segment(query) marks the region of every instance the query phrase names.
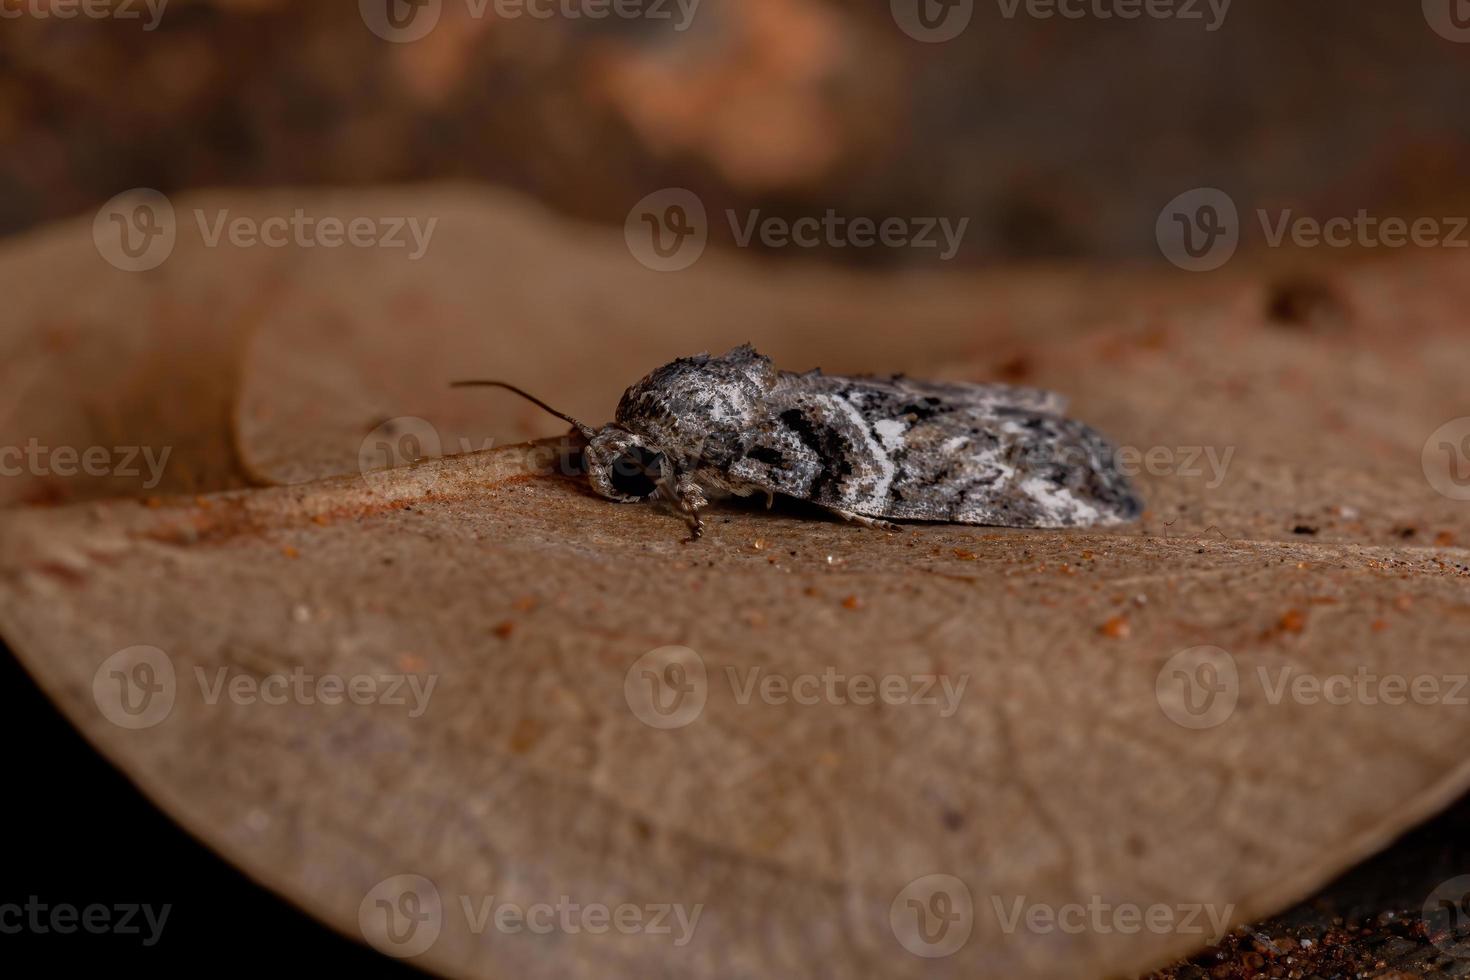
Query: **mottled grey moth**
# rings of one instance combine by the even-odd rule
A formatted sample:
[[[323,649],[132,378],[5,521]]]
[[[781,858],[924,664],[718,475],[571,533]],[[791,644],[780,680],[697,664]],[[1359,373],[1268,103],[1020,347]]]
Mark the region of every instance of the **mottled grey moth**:
[[[781,371],[747,344],[718,357],[702,354],[677,360],[652,372],[624,393],[613,423],[595,430],[505,382],[468,381],[455,384],[506,387],[573,425],[584,440],[583,467],[597,493],[619,502],[665,500],[686,519],[693,539],[702,534],[701,512],[711,498],[764,493],[768,504],[779,494],[813,502],[852,522],[890,528],[895,520],[1042,528],[1116,524],[1137,518],[1142,504],[1116,463],[1114,448],[1093,429],[1064,416],[1065,399],[1047,391],[1006,385],[922,381],[901,376],[845,376]]]

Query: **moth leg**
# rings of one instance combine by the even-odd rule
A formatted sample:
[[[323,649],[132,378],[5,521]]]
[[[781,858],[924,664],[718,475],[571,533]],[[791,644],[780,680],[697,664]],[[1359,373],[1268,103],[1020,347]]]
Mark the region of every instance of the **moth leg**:
[[[704,527],[700,512],[708,503],[702,489],[689,475],[685,474],[672,481],[665,481],[660,484],[660,490],[676,507],[685,521],[690,531],[690,541],[696,541],[702,537]]]
[[[828,506],[826,509],[845,520],[867,528],[888,531],[902,531],[902,526],[891,522],[858,514],[838,508]]]
[[[773,492],[767,489],[763,491],[766,496],[766,509],[769,510],[773,508],[775,497]]]

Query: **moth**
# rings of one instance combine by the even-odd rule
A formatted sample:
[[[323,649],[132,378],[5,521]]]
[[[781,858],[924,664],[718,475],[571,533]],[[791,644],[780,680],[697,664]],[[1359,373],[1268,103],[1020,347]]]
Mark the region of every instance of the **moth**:
[[[781,371],[747,343],[715,358],[704,352],[660,367],[624,392],[613,422],[596,430],[505,381],[461,381],[454,386],[490,386],[508,389],[572,425],[585,442],[583,468],[597,494],[618,502],[666,501],[685,519],[693,541],[703,534],[702,512],[712,498],[765,494],[768,507],[777,495],[808,500],[851,522],[892,529],[896,520],[1042,528],[1120,524],[1137,518],[1142,503],[1117,465],[1115,449],[1098,432],[1064,415],[1066,399],[1046,391],[1009,385],[922,381],[902,376],[847,376]]]

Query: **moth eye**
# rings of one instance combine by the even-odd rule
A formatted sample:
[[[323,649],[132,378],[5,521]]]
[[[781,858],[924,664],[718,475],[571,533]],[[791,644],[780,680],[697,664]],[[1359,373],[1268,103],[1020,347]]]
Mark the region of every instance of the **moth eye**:
[[[612,462],[610,477],[611,486],[621,495],[642,498],[656,493],[658,480],[662,473],[663,455],[635,445]]]

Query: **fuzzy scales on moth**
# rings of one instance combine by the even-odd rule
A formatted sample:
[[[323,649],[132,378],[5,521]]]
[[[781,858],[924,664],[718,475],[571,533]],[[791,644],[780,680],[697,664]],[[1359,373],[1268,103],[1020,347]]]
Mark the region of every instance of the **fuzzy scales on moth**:
[[[1007,385],[927,382],[903,377],[842,376],[781,371],[747,344],[716,358],[703,353],[662,366],[626,391],[617,409],[615,422],[595,431],[570,419],[587,440],[584,463],[594,489],[617,501],[667,500],[682,512],[696,538],[702,529],[699,513],[710,498],[725,495],[779,494],[814,502],[847,519],[870,525],[902,520],[1044,528],[1116,524],[1137,518],[1142,503],[1116,465],[1114,448],[1094,430],[1063,415],[1066,400],[1052,393]]]

